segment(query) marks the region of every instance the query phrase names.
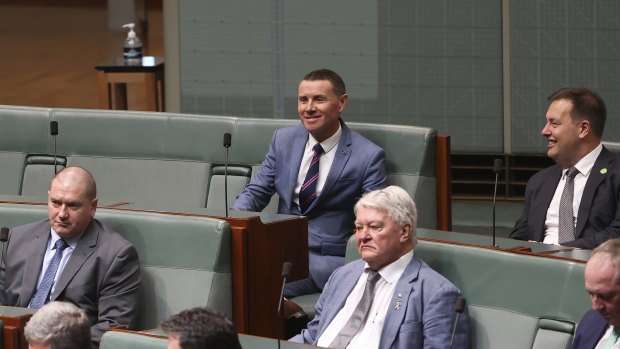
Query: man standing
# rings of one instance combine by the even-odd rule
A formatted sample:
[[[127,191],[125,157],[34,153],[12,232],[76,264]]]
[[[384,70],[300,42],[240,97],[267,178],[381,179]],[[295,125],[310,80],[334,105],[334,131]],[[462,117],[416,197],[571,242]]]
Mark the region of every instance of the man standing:
[[[606,108],[601,96],[585,88],[563,88],[553,93],[549,98],[551,104],[546,115],[546,123],[541,133],[547,140],[547,154],[556,164],[534,175],[529,181],[526,189],[524,210],[510,235],[513,238],[590,249],[594,248],[606,240],[620,236],[620,160],[601,144],[606,116]]]
[[[413,201],[404,189],[394,186],[365,194],[355,206],[355,234],[357,247],[362,259],[346,264],[333,273],[317,303],[315,317],[302,332],[290,340],[331,348],[400,348],[404,349],[431,348],[450,348],[455,317],[455,305],[461,293],[454,285],[415,256],[417,212]],[[469,348],[469,321],[467,309],[463,309],[454,331],[453,348]]]
[[[77,167],[67,167],[59,172],[52,180],[48,198],[48,219],[14,228],[10,233],[0,265],[0,305],[39,308],[49,301],[62,300],[70,302],[85,310],[91,325],[91,340],[97,344],[105,330],[114,325],[131,325],[135,317],[140,281],[140,271],[137,251],[129,242],[94,219],[97,202],[96,184],[91,174],[84,169]]]
[[[214,310],[204,307],[198,307],[185,310],[177,314],[172,316],[162,323],[162,328],[168,335],[169,342],[168,349],[202,349],[206,348],[219,349],[241,349],[236,329],[233,323],[223,315]]]
[[[90,324],[88,318],[83,310],[68,302],[50,302],[37,311],[28,322],[24,329],[24,335],[29,344],[29,349],[86,349],[91,348],[90,333]]]
[[[347,127],[340,117],[348,101],[345,85],[340,76],[331,70],[321,69],[307,74],[300,83],[298,91],[298,111],[302,125],[280,129],[274,133],[268,153],[258,172],[237,198],[232,208],[240,210],[262,211],[276,192],[279,196],[278,213],[307,216],[309,220],[308,237],[310,278],[286,284],[284,296],[289,297],[320,292],[333,270],[343,264],[347,240],[350,236],[354,220],[353,207],[356,201],[363,193],[384,187],[386,182],[385,165],[385,153],[381,148]]]
[[[592,308],[583,316],[578,325],[573,344],[573,349],[619,348],[618,336],[620,335],[620,239],[614,239],[606,242],[595,249],[585,268],[585,287],[592,299]]]

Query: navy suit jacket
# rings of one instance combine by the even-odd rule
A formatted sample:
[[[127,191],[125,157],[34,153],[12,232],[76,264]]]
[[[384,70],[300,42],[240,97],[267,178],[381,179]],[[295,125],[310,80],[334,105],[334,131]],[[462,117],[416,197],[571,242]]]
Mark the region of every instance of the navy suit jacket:
[[[449,348],[455,316],[455,300],[461,293],[453,284],[414,255],[396,285],[385,320],[380,340],[379,348],[407,349],[430,348]],[[364,270],[365,262],[360,259],[347,264],[336,270],[330,278],[315,307],[316,311],[314,318],[300,334],[292,338],[291,341],[315,344],[343,306]],[[452,348],[469,348],[470,338],[470,331],[468,311],[466,306],[459,318]],[[394,305],[401,294],[402,305],[398,310]]]
[[[577,328],[572,348],[575,349],[594,349],[606,331],[610,324],[597,312],[593,310],[589,310],[581,319]]]
[[[576,239],[562,245],[588,249],[592,249],[607,240],[620,237],[620,160],[604,147],[596,160],[586,183],[578,212],[576,230]],[[542,242],[544,238],[546,213],[561,177],[562,169],[560,165],[554,165],[535,174],[528,182],[525,195],[525,204],[522,214],[510,235],[511,238],[522,240],[530,240]]]
[[[103,333],[112,325],[126,325],[131,326],[137,313],[138,293],[141,279],[138,255],[136,249],[120,235],[108,229],[94,218],[83,235],[82,235],[57,281],[51,300],[68,301],[85,310],[91,324],[91,340],[98,342]],[[35,291],[51,229],[48,219],[14,228],[10,233],[9,239],[5,246],[4,257],[0,264],[0,304],[10,306],[27,307]]]
[[[341,119],[342,133],[333,162],[320,195],[305,212],[301,212],[293,197],[302,158],[309,133],[301,124],[277,130],[273,135],[268,154],[257,173],[235,201],[232,209],[251,211],[262,211],[267,205],[275,192],[279,195],[278,213],[307,216],[309,221],[308,236],[310,274],[317,285],[322,289],[333,271],[344,264],[346,244],[353,231],[355,218],[353,208],[358,199],[366,192],[386,187],[385,151],[356,132],[349,129]]]

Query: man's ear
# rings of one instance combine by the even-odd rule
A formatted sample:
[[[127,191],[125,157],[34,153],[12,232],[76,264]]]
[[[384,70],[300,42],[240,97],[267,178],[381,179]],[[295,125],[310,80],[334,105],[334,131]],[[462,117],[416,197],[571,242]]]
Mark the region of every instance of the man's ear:
[[[405,224],[402,229],[401,232],[400,241],[403,242],[404,242],[411,239],[411,233],[412,233],[410,224]]]
[[[584,119],[579,122],[578,127],[579,133],[578,137],[582,139],[589,135],[592,131],[590,122],[588,119]]]

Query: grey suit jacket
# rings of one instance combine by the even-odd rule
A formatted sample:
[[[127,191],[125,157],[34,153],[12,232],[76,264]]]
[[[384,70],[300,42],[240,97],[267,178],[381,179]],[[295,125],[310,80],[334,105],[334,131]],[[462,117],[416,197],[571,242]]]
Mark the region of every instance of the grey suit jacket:
[[[579,207],[576,229],[576,239],[562,245],[592,249],[608,239],[620,237],[620,162],[617,156],[604,147],[596,160],[586,183]],[[535,174],[528,182],[525,195],[525,205],[521,216],[510,234],[511,238],[522,240],[530,240],[542,242],[544,239],[546,214],[562,174],[562,168],[558,165],[554,165]]]
[[[307,216],[309,221],[308,241],[310,253],[309,260],[310,274],[318,286],[322,288],[333,271],[344,264],[346,244],[353,231],[355,217],[353,211],[353,206],[364,193],[385,187],[386,181],[384,150],[348,127],[341,119],[342,134],[335,156],[324,186],[320,195],[305,212],[301,212],[293,197],[302,158],[309,133],[301,124],[277,130],[273,136],[268,153],[258,172],[237,198],[233,206],[235,210],[260,211],[266,207],[274,193],[278,192],[279,198],[278,213]]]
[[[453,284],[414,255],[397,284],[386,317],[378,348],[408,349],[429,348],[450,348],[450,342],[455,316],[455,304],[460,292]],[[317,303],[315,317],[301,334],[293,337],[291,341],[315,344],[343,306],[362,273],[365,263],[361,259],[347,264],[336,270],[330,278]],[[469,348],[470,338],[470,330],[467,306],[459,318],[452,348]],[[398,309],[394,306],[399,299],[399,294],[402,304]]]
[[[114,325],[126,325],[131,326],[136,315],[137,298],[141,279],[138,255],[136,249],[122,237],[101,224],[98,220],[93,219],[78,243],[57,281],[51,300],[68,301],[85,310],[91,323],[91,339],[97,343],[105,330]],[[8,241],[5,246],[4,257],[0,264],[0,304],[10,306],[27,307],[35,291],[51,229],[49,222],[45,220],[17,227],[10,232]]]

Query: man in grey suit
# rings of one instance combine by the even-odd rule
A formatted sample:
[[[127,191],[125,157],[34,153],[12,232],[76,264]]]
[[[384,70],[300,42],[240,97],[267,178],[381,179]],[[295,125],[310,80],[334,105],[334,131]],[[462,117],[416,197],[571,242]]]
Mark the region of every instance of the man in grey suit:
[[[414,255],[417,214],[414,202],[404,189],[394,186],[365,194],[355,206],[355,234],[357,247],[362,259],[351,262],[336,270],[330,278],[316,305],[315,317],[302,332],[290,340],[333,348],[399,348],[406,349],[429,348],[469,348],[469,318],[466,306],[456,321],[455,306],[461,293],[453,284]],[[454,336],[452,340],[453,327],[455,323]]]
[[[96,185],[91,173],[78,167],[69,167],[62,170],[53,178],[48,196],[48,219],[14,228],[10,233],[0,265],[0,305],[39,308],[47,302],[56,300],[70,302],[85,310],[91,325],[91,339],[96,345],[105,330],[114,325],[124,325],[131,326],[135,316],[140,280],[139,260],[136,249],[122,237],[94,219],[97,203]]]
[[[284,295],[290,297],[320,292],[332,272],[344,263],[346,243],[352,232],[354,219],[353,206],[363,193],[384,187],[386,182],[385,165],[385,153],[381,148],[348,127],[340,117],[348,102],[345,85],[340,76],[331,70],[321,69],[308,73],[300,83],[298,90],[298,111],[301,121],[300,125],[277,130],[273,136],[268,153],[258,172],[237,198],[232,208],[240,210],[262,211],[276,192],[279,196],[278,213],[307,216],[309,221],[308,236],[310,278],[286,284]]]

